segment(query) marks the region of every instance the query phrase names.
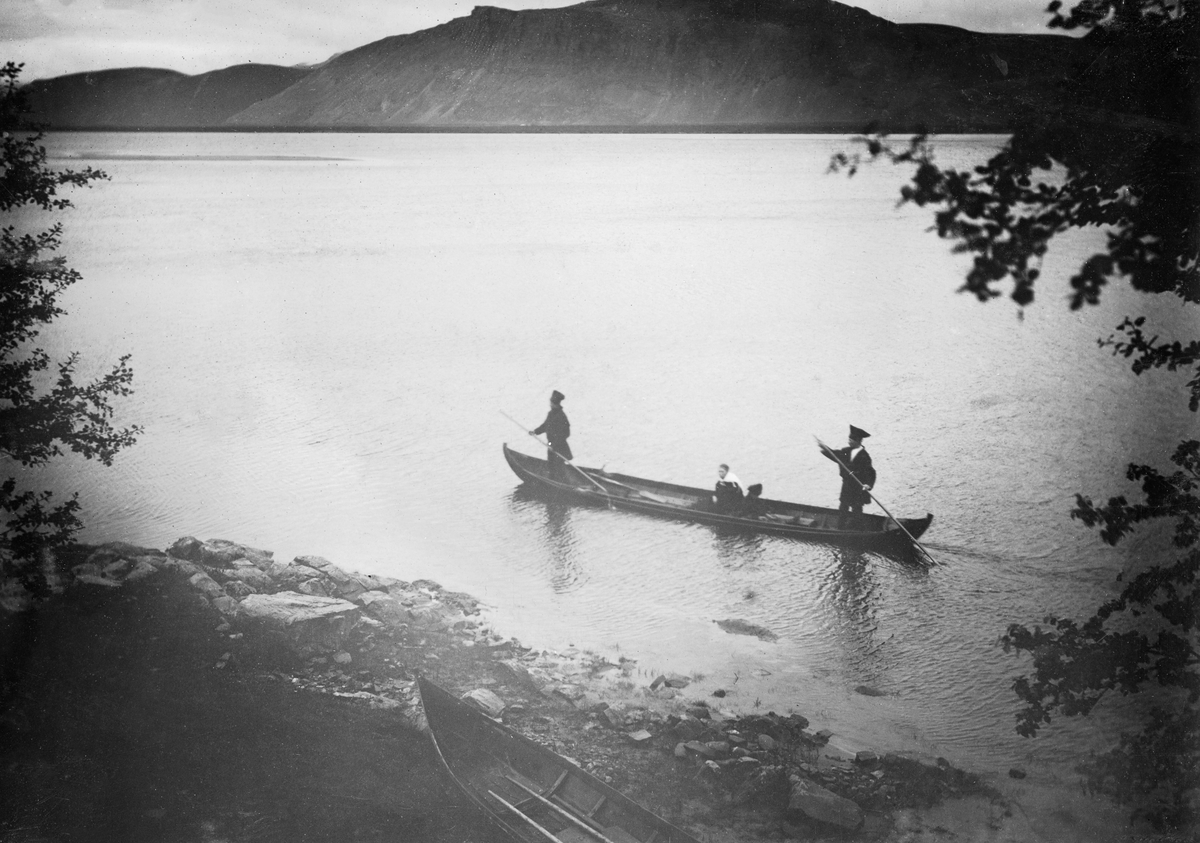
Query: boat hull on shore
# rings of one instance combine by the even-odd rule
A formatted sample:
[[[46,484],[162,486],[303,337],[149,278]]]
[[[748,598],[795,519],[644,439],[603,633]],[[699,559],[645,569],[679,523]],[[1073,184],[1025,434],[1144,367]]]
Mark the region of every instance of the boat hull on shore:
[[[848,517],[846,528],[839,527],[840,513],[834,509],[760,498],[750,501],[737,513],[717,510],[711,503],[713,491],[655,481],[583,467],[567,467],[565,476],[557,479],[550,477],[548,461],[514,451],[505,444],[503,450],[506,461],[518,477],[533,488],[556,499],[574,503],[597,504],[667,518],[705,524],[728,529],[781,536],[810,541],[833,543],[864,550],[895,551],[913,549],[913,541],[923,535],[933,520],[933,516],[899,519],[905,530],[885,516],[865,513]]]
[[[460,790],[514,841],[521,843],[546,843],[551,840],[573,843],[697,843],[694,838],[561,756],[488,717],[422,676],[417,683],[429,729],[444,767]]]

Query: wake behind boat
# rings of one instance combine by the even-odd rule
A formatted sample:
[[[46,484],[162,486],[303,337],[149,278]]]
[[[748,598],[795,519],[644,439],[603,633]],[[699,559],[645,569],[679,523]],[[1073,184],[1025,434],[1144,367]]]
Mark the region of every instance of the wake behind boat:
[[[934,516],[898,519],[903,530],[891,519],[877,514],[858,514],[847,520],[845,528],[839,527],[839,512],[834,509],[760,498],[749,499],[735,512],[720,511],[711,505],[712,490],[666,483],[590,468],[573,466],[559,479],[552,478],[547,460],[512,451],[505,443],[503,450],[506,461],[521,480],[535,489],[564,501],[609,506],[667,518],[812,541],[829,542],[862,549],[891,550],[911,548],[932,522]]]

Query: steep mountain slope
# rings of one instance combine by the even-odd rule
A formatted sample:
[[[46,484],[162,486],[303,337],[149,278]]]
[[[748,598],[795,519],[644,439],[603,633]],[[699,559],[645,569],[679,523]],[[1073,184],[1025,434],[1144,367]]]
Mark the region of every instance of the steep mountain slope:
[[[1015,113],[1062,108],[1066,97],[1061,81],[1096,54],[1096,47],[1084,40],[1049,35],[1027,36],[982,34],[945,26],[895,24],[832,0],[593,0],[566,8],[517,11],[478,6],[470,15],[421,32],[389,37],[341,54],[312,69],[247,64],[193,77],[163,70],[136,69],[80,74],[34,83],[27,87],[41,118],[57,128],[407,129],[552,127],[753,129],[804,131],[857,130],[872,122],[895,132],[923,125],[938,131],[1005,130]]]
[[[1088,47],[1065,37],[987,35],[941,26],[901,26],[831,0],[596,0],[567,8],[515,12],[478,6],[470,16],[418,33],[387,38],[343,54],[288,89],[231,117],[231,125],[378,127],[431,126],[767,126],[796,128],[853,127],[877,120],[896,128],[923,122],[943,130],[1001,128],[1017,108],[1047,106],[1055,100],[1055,84]]]

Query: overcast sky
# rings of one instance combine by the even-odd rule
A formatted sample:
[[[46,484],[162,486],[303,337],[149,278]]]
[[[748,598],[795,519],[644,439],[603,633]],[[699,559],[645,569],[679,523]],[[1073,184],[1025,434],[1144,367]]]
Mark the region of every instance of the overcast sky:
[[[418,31],[468,14],[477,3],[461,0],[0,0],[0,61],[24,62],[23,81],[82,71],[135,66],[166,68],[194,74],[248,62],[288,65],[318,63],[336,54],[388,36]],[[1004,32],[1046,32],[1045,0],[844,0],[895,22],[941,22],[979,31]],[[577,0],[494,0],[493,5],[514,9],[573,5]]]

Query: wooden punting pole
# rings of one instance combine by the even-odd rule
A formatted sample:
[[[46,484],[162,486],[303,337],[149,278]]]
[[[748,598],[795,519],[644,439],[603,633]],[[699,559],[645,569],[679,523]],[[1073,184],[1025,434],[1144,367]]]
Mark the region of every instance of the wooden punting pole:
[[[556,803],[551,801],[511,776],[505,776],[508,780],[520,787],[540,802],[552,809],[587,833],[593,836],[603,843],[615,843],[612,840],[599,831],[593,828]]]
[[[837,455],[835,451],[827,446],[818,438],[814,436],[820,448],[829,454],[860,486],[883,511],[887,516],[934,565],[939,564],[929,552],[903,525],[899,520],[895,518],[881,501],[868,489],[858,479],[851,470]]]
[[[543,835],[547,839],[556,843],[562,843],[561,839],[543,827],[523,812],[491,790],[487,791],[491,797],[527,822],[531,826]]]
[[[540,437],[524,427],[520,422],[502,411],[499,413],[516,424],[524,430],[529,436],[552,452],[561,459],[564,463],[572,468],[593,484],[605,495],[609,495],[609,491],[605,488],[591,476],[575,465],[572,461],[565,458],[550,446],[548,442],[543,441]]]

